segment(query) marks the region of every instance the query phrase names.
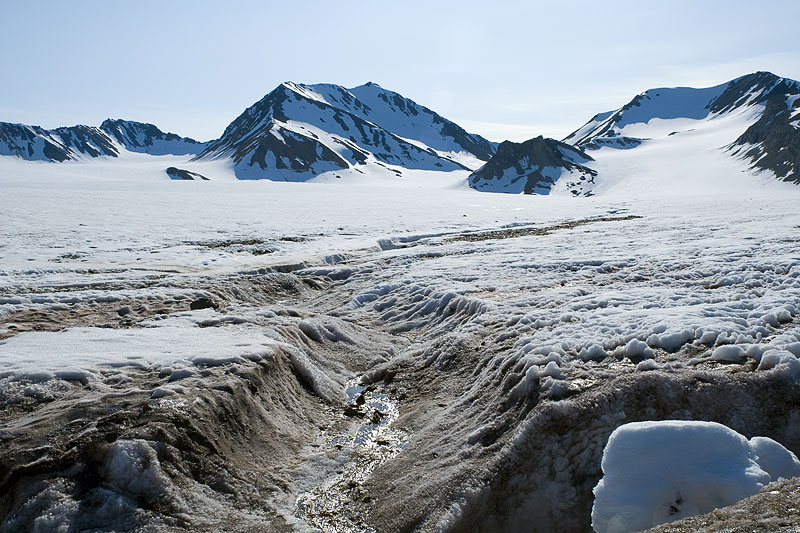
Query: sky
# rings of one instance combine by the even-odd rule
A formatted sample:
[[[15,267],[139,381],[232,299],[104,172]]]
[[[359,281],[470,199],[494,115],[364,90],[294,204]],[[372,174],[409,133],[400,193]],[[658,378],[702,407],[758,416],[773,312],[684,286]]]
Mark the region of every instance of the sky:
[[[86,1],[0,0],[0,45],[4,53],[0,68],[0,121],[40,125],[47,128],[78,124],[99,125],[106,117],[152,122],[162,129],[201,140],[215,139],[243,110],[284,81],[304,83],[333,83],[351,87],[372,81],[397,92],[490,139],[519,141],[540,135],[562,138],[599,112],[619,108],[645,89],[669,86],[712,86],[759,69],[800,81],[800,40],[797,35],[800,6],[798,0],[724,1],[516,1],[314,1],[188,0]]]

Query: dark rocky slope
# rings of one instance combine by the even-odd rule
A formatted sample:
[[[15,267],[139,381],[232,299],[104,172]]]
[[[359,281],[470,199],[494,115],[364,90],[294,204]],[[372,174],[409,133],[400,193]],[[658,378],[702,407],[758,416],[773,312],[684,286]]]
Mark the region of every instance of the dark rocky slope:
[[[589,195],[597,173],[582,164],[593,160],[583,150],[553,139],[546,139],[540,136],[522,143],[504,142],[499,146],[495,155],[482,167],[471,174],[468,179],[470,187],[482,191],[533,194],[548,194],[556,182],[563,176],[568,175],[570,182],[566,188],[574,195]]]

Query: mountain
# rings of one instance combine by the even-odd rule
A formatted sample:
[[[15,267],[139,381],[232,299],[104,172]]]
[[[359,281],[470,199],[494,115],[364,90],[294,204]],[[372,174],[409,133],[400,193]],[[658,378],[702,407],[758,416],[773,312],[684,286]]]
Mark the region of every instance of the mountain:
[[[745,159],[754,170],[770,171],[779,179],[800,184],[800,83],[765,72],[756,72],[710,88],[698,89],[684,87],[652,89],[640,94],[620,109],[597,115],[583,126],[565,138],[565,142],[590,151],[603,148],[632,149],[656,138],[682,133],[689,128],[672,131],[661,130],[658,125],[681,119],[690,121],[722,124],[722,118],[738,115],[749,119],[742,131],[719,148],[733,156]]]
[[[479,191],[534,194],[548,194],[557,182],[564,185],[565,190],[574,195],[591,195],[591,187],[597,172],[583,165],[593,159],[581,149],[553,139],[546,139],[540,136],[521,143],[516,143],[507,141],[500,144],[495,155],[483,166],[471,174],[468,179],[469,186]]]
[[[648,123],[654,119],[666,120],[684,118],[697,120],[706,118],[710,112],[708,106],[724,92],[724,84],[706,89],[684,88],[662,88],[648,90],[636,96],[628,104],[617,110],[596,115],[587,123],[564,139],[564,142],[592,150],[604,147],[621,148],[633,148],[639,146],[645,139],[621,134],[626,126],[633,124]]]
[[[402,177],[404,170],[470,170],[490,158],[496,146],[479,136],[469,134],[460,127],[410,100],[371,84],[349,89],[329,84],[307,85],[285,82],[247,109],[229,125],[218,140],[212,142],[198,157],[197,161],[231,158],[237,178],[305,181],[330,171],[385,174]]]
[[[102,156],[114,158],[128,152],[162,155],[186,156],[199,163],[217,160],[230,160],[236,177],[243,179],[266,179],[286,181],[304,181],[328,173],[326,179],[356,174],[399,177],[409,170],[438,171],[471,170],[480,166],[493,155],[497,145],[477,135],[472,134],[427,108],[373,83],[350,89],[330,84],[305,85],[286,81],[247,109],[227,127],[220,138],[206,143],[162,131],[152,124],[121,120],[106,119],[99,127],[79,126],[49,130],[36,126],[0,123],[0,154],[16,156],[27,160],[50,161],[88,160]]]
[[[312,86],[313,90],[324,96],[327,101],[354,114],[406,139],[417,141],[435,150],[442,155],[452,156],[462,153],[470,154],[482,161],[487,161],[494,153],[498,144],[490,142],[478,135],[470,134],[459,126],[427,108],[397,93],[387,90],[372,82],[363,85],[348,90],[335,85],[321,84]]]
[[[191,154],[196,155],[202,152],[209,143],[201,143],[191,138],[179,136],[173,133],[165,133],[152,124],[132,121],[107,119],[101,124],[100,129],[109,135],[128,151],[156,155],[186,155]]]
[[[483,191],[540,194],[565,191],[574,195],[590,195],[598,192],[647,193],[685,193],[701,190],[712,191],[732,187],[751,188],[758,182],[775,178],[800,185],[800,83],[765,72],[756,72],[713,87],[699,89],[686,87],[650,89],[638,95],[620,109],[598,114],[561,142],[540,137],[520,144],[503,142],[488,163],[470,175],[467,182],[470,187]]]
[[[207,163],[219,161],[217,168],[240,179],[263,179],[284,181],[331,180],[362,175],[365,179],[411,177],[418,171],[471,171],[466,184],[479,191],[540,194],[563,193],[582,196],[616,191],[622,193],[673,194],[736,187],[749,188],[755,183],[780,180],[800,185],[800,82],[759,71],[709,88],[682,87],[649,89],[618,109],[599,114],[561,141],[539,137],[523,143],[493,143],[464,129],[424,106],[371,82],[350,89],[334,84],[305,85],[286,81],[249,107],[227,127],[220,138],[205,143],[163,131],[151,124],[108,119],[98,127],[79,125],[48,130],[35,126],[0,122],[0,154],[30,160],[56,162],[118,157],[132,153],[186,157],[181,163],[201,172]],[[172,178],[189,176],[172,172]]]
[[[154,125],[138,122],[108,119],[99,127],[80,125],[46,130],[40,127],[0,122],[0,155],[16,156],[26,160],[59,162],[104,157],[119,157],[124,150],[155,155],[177,155],[198,154],[204,149],[207,143],[202,143],[170,133],[164,133]]]
[[[102,156],[115,157],[119,155],[119,149],[104,132],[95,127],[83,126],[63,127],[48,131],[38,126],[29,126],[20,124],[0,123],[0,154],[15,156],[28,160],[35,160],[60,162],[88,157],[92,158]]]
[[[746,130],[730,147],[733,153],[747,159],[756,168],[772,171],[776,176],[784,181],[800,184],[800,82],[781,78],[769,80],[774,85],[768,90],[764,90],[759,102],[766,107],[760,119]]]

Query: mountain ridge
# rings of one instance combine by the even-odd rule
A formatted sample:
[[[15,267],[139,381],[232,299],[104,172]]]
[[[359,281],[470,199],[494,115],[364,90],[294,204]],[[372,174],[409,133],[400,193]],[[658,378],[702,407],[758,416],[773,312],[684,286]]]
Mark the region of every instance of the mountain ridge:
[[[667,170],[673,167],[690,176],[698,172],[745,172],[725,163],[714,167],[710,160],[694,169],[688,164],[698,150],[691,142],[675,141],[703,133],[703,148],[744,163],[750,173],[767,175],[800,185],[800,82],[760,70],[708,88],[670,87],[647,89],[616,110],[599,113],[561,141],[539,137],[520,143],[495,143],[469,132],[430,109],[373,82],[349,88],[331,83],[307,84],[285,81],[247,108],[229,124],[219,138],[204,142],[162,131],[153,124],[108,118],[99,127],[80,125],[48,129],[0,121],[0,154],[35,161],[63,162],[122,157],[125,152],[186,157],[188,162],[222,161],[240,179],[262,179],[286,181],[328,180],[359,175],[371,178],[379,176],[393,180],[417,171],[473,171],[466,180],[467,185],[481,191],[547,194],[556,189],[576,195],[591,195],[595,188],[626,169],[637,168],[649,173],[654,167],[636,159],[652,153],[670,154],[656,173],[664,180],[673,179]],[[711,133],[720,140],[704,144]],[[623,158],[612,155],[622,151],[632,154]],[[613,167],[625,159],[624,167]]]
[[[114,158],[120,156],[123,150],[158,155],[183,155],[194,153],[206,144],[171,133],[165,133],[152,124],[126,120],[106,119],[99,127],[84,125],[59,127],[49,130],[36,126],[5,122],[0,122],[0,155],[14,156],[31,161],[48,161],[53,162],[76,161],[106,156]]]

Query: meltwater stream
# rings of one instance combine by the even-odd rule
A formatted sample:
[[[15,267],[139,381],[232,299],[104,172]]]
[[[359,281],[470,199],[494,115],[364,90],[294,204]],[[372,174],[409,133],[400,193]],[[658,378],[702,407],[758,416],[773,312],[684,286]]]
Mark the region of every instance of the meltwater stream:
[[[406,435],[390,426],[399,417],[399,408],[389,395],[378,391],[375,386],[365,387],[352,380],[346,388],[347,402],[344,416],[364,419],[362,423],[354,433],[331,435],[325,446],[349,453],[349,459],[336,470],[335,474],[313,489],[299,495],[296,501],[295,516],[326,533],[375,533],[368,525],[363,503],[368,504],[372,497],[361,488],[364,482],[375,468],[401,451],[406,445]]]

